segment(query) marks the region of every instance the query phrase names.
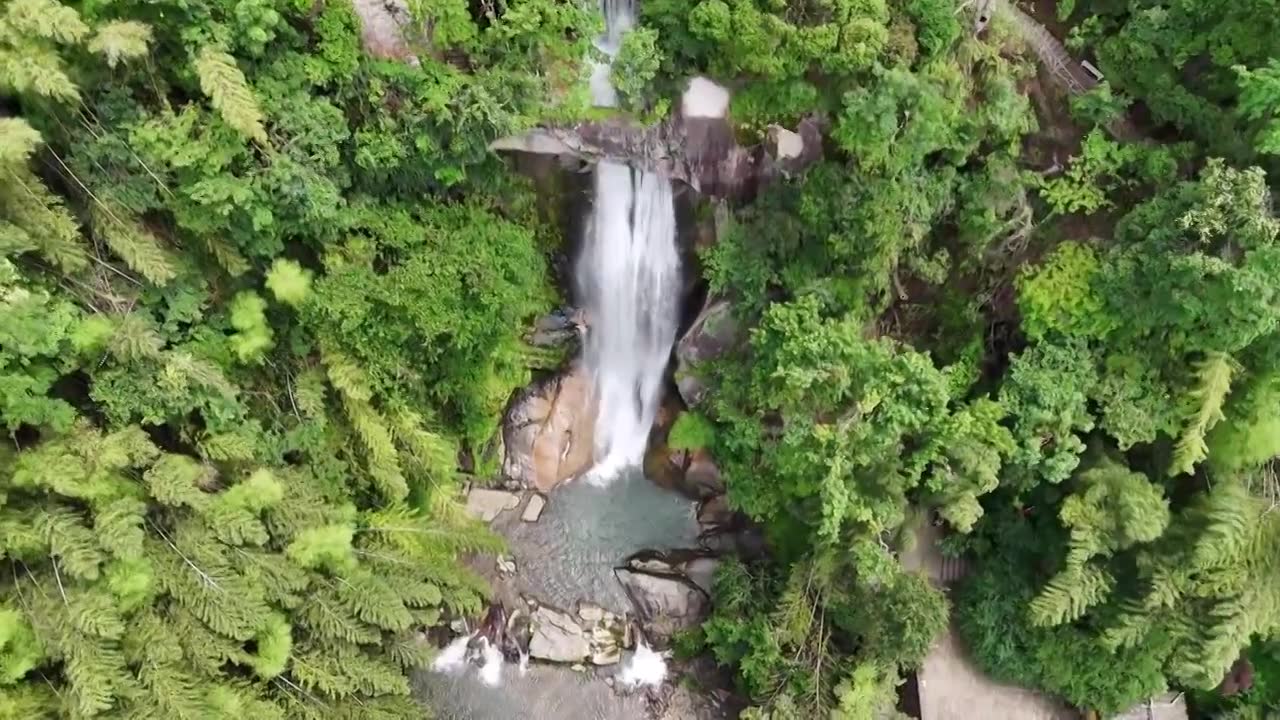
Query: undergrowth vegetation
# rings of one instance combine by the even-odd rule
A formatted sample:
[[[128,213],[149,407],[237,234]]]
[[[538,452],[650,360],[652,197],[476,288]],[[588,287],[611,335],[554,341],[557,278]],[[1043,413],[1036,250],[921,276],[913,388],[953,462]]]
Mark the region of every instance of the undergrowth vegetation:
[[[595,21],[588,10],[554,2],[524,3],[495,19],[451,15],[411,64],[371,58],[360,47],[361,27],[350,4],[258,1],[59,3],[54,0],[13,0],[0,6],[0,336],[0,558],[0,717],[262,718],[421,717],[424,710],[409,698],[408,672],[431,659],[419,630],[481,609],[487,588],[457,562],[461,552],[498,546],[456,506],[461,466],[489,473],[501,405],[529,375],[521,360],[523,323],[552,300],[542,250],[547,244],[529,192],[487,149],[488,141],[548,117],[577,113],[581,103],[545,65],[574,74]]]

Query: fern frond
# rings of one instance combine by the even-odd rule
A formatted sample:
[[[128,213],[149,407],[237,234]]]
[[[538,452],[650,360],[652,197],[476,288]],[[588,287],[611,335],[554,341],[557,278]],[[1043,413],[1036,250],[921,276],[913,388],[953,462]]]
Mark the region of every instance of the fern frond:
[[[160,358],[164,342],[160,335],[151,325],[148,319],[135,312],[119,316],[115,330],[108,344],[108,348],[112,355],[124,362],[131,362],[141,360],[156,360]]]
[[[72,624],[78,631],[86,635],[113,640],[121,638],[125,631],[125,624],[111,596],[99,593],[88,592],[78,594],[69,602],[68,611]]]
[[[238,277],[250,269],[249,263],[237,249],[226,241],[220,238],[210,236],[204,238],[204,242],[210,254],[217,263],[233,277]]]
[[[269,536],[260,519],[246,509],[223,503],[214,503],[207,507],[203,514],[214,534],[219,541],[234,547],[247,545],[262,546],[269,540]]]
[[[152,707],[158,716],[175,720],[199,720],[209,717],[209,710],[204,698],[204,682],[173,663],[153,662],[145,663],[138,671],[138,678],[146,691],[145,700],[134,701],[150,710]]]
[[[372,397],[372,393],[368,386],[367,379],[362,369],[343,354],[325,350],[323,357],[329,379],[332,384],[342,395],[356,400],[369,401]]]
[[[1254,536],[1258,520],[1258,505],[1240,482],[1228,481],[1220,483],[1204,495],[1197,509],[1204,525],[1203,530],[1195,542],[1191,555],[1193,567],[1203,569],[1230,562],[1243,554]]]
[[[0,257],[10,257],[26,252],[35,251],[37,247],[34,241],[24,229],[4,220],[0,220]]]
[[[144,536],[142,525],[147,507],[145,503],[131,498],[120,498],[108,504],[94,516],[94,528],[99,544],[118,558],[133,558],[141,555]]]
[[[405,631],[412,625],[412,618],[399,592],[385,577],[376,575],[366,571],[349,574],[336,588],[338,599],[360,620],[388,631]]]
[[[356,645],[334,642],[325,644],[322,650],[313,646],[298,650],[296,656],[297,660],[291,672],[299,684],[311,691],[333,698],[351,697],[358,694],[373,695],[407,695],[409,690],[407,678],[389,659],[374,658]]]
[[[89,33],[90,29],[83,21],[76,10],[55,0],[12,0],[5,10],[4,21],[21,36],[40,38],[66,44],[76,44]]]
[[[1205,438],[1209,430],[1225,417],[1222,409],[1231,388],[1232,379],[1239,367],[1228,354],[1214,352],[1195,365],[1196,387],[1191,391],[1183,433],[1176,444],[1169,474],[1175,475],[1193,472],[1195,465],[1207,457],[1208,451]]]
[[[30,94],[67,102],[76,102],[80,98],[78,89],[65,71],[60,57],[47,47],[27,46],[15,51],[0,47],[0,89],[10,90],[16,94]]]
[[[226,398],[234,398],[237,393],[236,387],[227,379],[219,368],[211,362],[201,358],[197,358],[186,352],[175,352],[168,355],[166,359],[166,367],[180,374],[197,385],[215,390]]]
[[[248,461],[254,458],[256,446],[253,440],[238,433],[220,433],[203,436],[198,443],[202,456],[214,461]]]
[[[91,717],[112,707],[119,691],[130,683],[123,656],[114,643],[72,633],[65,644],[63,670],[69,682],[70,698],[80,717]]]
[[[409,455],[418,466],[435,480],[446,480],[452,477],[457,467],[457,447],[451,439],[441,434],[428,430],[422,416],[402,405],[396,404],[391,407],[389,413],[390,426],[397,442],[408,450]]]
[[[1075,569],[1068,569],[1055,576],[1030,603],[1029,610],[1032,623],[1039,626],[1055,626],[1078,619],[1090,608],[1104,601],[1114,587],[1114,579],[1104,570],[1091,564]]]
[[[175,507],[186,506],[197,508],[203,507],[208,498],[200,488],[201,484],[206,481],[208,469],[187,456],[175,454],[166,454],[144,473],[144,478],[154,498],[163,504]]]
[[[383,645],[386,654],[406,670],[424,669],[429,666],[435,654],[432,647],[415,633],[401,633],[388,636]]]
[[[22,118],[5,117],[0,119],[0,163],[15,164],[24,163],[42,142],[42,135]]]
[[[408,485],[401,468],[396,450],[389,431],[379,415],[369,403],[347,398],[344,406],[350,420],[366,451],[366,457],[370,477],[381,493],[390,501],[399,501],[408,496]]]
[[[35,250],[64,271],[76,271],[88,265],[88,258],[81,243],[80,228],[61,200],[47,189],[41,180],[24,167],[11,166],[7,168],[0,166],[0,216],[22,230]]]
[[[151,28],[143,23],[132,21],[117,21],[100,25],[87,46],[90,51],[105,56],[110,67],[114,68],[120,61],[140,57],[146,54],[152,37]]]
[[[1113,652],[1138,645],[1147,635],[1150,628],[1149,619],[1149,612],[1142,603],[1129,600],[1120,603],[1120,612],[1111,625],[1105,629],[1100,637],[1103,646]]]
[[[360,621],[336,595],[333,590],[323,589],[306,596],[294,615],[300,618],[310,632],[327,641],[340,641],[365,644],[378,642],[381,636],[378,630]]]
[[[38,516],[37,527],[49,546],[50,554],[56,558],[69,575],[87,580],[94,580],[99,576],[101,563],[106,560],[98,546],[97,539],[78,514],[66,508],[55,508]]]
[[[312,419],[324,418],[325,413],[326,389],[324,375],[321,371],[315,368],[309,368],[296,376],[292,384],[293,398],[298,408],[303,416]]]
[[[309,573],[296,565],[284,555],[272,550],[257,550],[250,548],[243,548],[236,553],[236,559],[241,561],[239,568],[243,576],[256,586],[263,588],[265,599],[276,606],[291,609],[295,608],[302,602],[302,593],[310,587],[312,580]]]
[[[157,237],[119,209],[111,210],[95,209],[91,216],[93,230],[128,266],[159,287],[176,277],[175,261]]]
[[[265,146],[269,144],[257,100],[244,75],[237,66],[234,58],[230,55],[210,47],[204,47],[195,61],[195,69],[200,81],[201,88],[227,123],[243,135]]]

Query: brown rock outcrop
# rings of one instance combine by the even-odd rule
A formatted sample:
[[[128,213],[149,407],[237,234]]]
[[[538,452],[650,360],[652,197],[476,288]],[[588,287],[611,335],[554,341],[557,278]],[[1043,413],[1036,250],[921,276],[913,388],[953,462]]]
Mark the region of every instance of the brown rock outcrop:
[[[542,381],[536,382],[518,394],[509,407],[504,422],[503,436],[505,452],[503,470],[505,477],[525,487],[547,493],[558,484],[585,471],[592,463],[594,416],[591,380],[580,363],[574,363],[567,371]]]

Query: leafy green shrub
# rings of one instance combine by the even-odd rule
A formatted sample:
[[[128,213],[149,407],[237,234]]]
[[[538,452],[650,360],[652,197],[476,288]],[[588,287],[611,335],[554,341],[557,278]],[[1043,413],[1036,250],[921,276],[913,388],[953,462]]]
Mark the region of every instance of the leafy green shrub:
[[[1103,126],[1124,116],[1132,101],[1113,91],[1110,83],[1103,81],[1087,92],[1072,97],[1070,101],[1070,109],[1073,117],[1080,122],[1092,126]]]
[[[1052,332],[1065,337],[1103,338],[1117,320],[1105,312],[1103,301],[1093,285],[1100,263],[1096,253],[1090,246],[1072,242],[1066,242],[1059,245],[1039,268],[1026,267],[1019,275],[1017,283],[1019,308],[1022,314],[1024,331],[1033,339],[1042,339]]]
[[[1163,653],[1157,643],[1113,654],[1091,632],[1069,625],[1046,628],[1035,627],[1028,621],[1026,608],[1036,592],[1022,568],[1005,566],[1006,556],[989,556],[974,575],[967,579],[956,596],[957,626],[975,660],[984,671],[999,681],[1046,690],[1076,705],[1106,713],[1120,712],[1164,690]]]
[[[15,0],[0,7],[0,89],[19,118],[0,118],[0,458],[0,548],[7,571],[0,578],[0,717],[92,717],[316,719],[422,717],[424,709],[409,697],[409,674],[431,661],[421,630],[479,610],[486,586],[458,563],[462,552],[497,549],[498,541],[457,507],[460,442],[483,442],[511,388],[529,372],[519,361],[521,320],[549,305],[539,223],[528,188],[510,178],[487,144],[544,116],[571,116],[574,99],[556,85],[579,72],[593,25],[588,10],[574,3],[526,2],[478,24],[468,11],[438,19],[435,40],[466,53],[465,62],[422,53],[416,67],[366,57],[353,5],[217,0],[182,5]],[[268,306],[262,286],[296,313]]]
[[[1039,182],[1041,195],[1055,213],[1077,213],[1090,214],[1115,205],[1110,196],[1114,191],[1131,183],[1125,176],[1125,171],[1134,159],[1134,152],[1130,147],[1110,140],[1102,129],[1094,129],[1085,137],[1080,155],[1073,157],[1064,173],[1043,179]]]
[[[657,31],[649,28],[638,27],[625,34],[611,68],[611,79],[625,106],[634,110],[642,109],[652,98],[652,86],[662,62],[662,56],[657,41]]]
[[[672,450],[695,450],[713,447],[715,439],[715,429],[714,424],[701,414],[691,411],[686,411],[679,415],[670,430],[667,443]]]

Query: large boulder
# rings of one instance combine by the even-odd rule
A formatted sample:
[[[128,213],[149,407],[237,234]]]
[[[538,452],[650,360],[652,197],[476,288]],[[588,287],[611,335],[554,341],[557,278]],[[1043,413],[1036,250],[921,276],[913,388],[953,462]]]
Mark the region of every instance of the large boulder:
[[[675,376],[677,386],[682,397],[690,407],[696,406],[704,399],[707,389],[705,379],[699,375],[698,365],[727,353],[743,340],[743,330],[733,314],[731,304],[726,299],[708,299],[707,303],[676,346],[677,365]]]
[[[654,438],[646,453],[644,464],[645,476],[659,486],[680,493],[688,498],[701,501],[723,494],[725,487],[721,472],[707,449],[685,450],[671,450],[664,437]]]
[[[553,662],[570,663],[582,662],[592,654],[591,642],[581,626],[573,616],[559,612],[541,605],[533,614],[531,620],[532,637],[529,646],[530,657]]]
[[[534,347],[561,350],[570,350],[576,347],[580,340],[579,325],[582,321],[572,312],[561,309],[557,310],[537,319],[532,330],[525,338],[528,343]]]
[[[426,47],[426,33],[414,23],[408,4],[405,0],[354,0],[354,10],[360,21],[362,44],[369,55],[380,59],[402,61],[416,66],[420,62],[414,51],[414,46]]]
[[[669,572],[653,572],[631,567],[615,569],[615,575],[626,591],[651,641],[662,644],[669,642],[675,633],[695,627],[704,620],[710,609],[710,600],[707,593],[673,567]],[[657,570],[652,560],[641,566]]]
[[[503,472],[506,477],[522,486],[547,493],[561,482],[587,470],[592,462],[595,409],[592,402],[592,382],[580,363],[576,363],[565,372],[535,383],[517,394],[507,411],[503,429],[504,451]]]
[[[723,494],[726,489],[720,470],[709,451],[704,448],[689,451],[686,465],[683,485],[688,496],[703,500]]]
[[[726,495],[719,495],[705,500],[699,503],[696,516],[698,524],[704,531],[732,527],[737,520],[736,514],[730,506]]]
[[[721,564],[721,559],[716,556],[694,556],[680,564],[680,570],[686,578],[710,596],[713,591],[715,575]]]

